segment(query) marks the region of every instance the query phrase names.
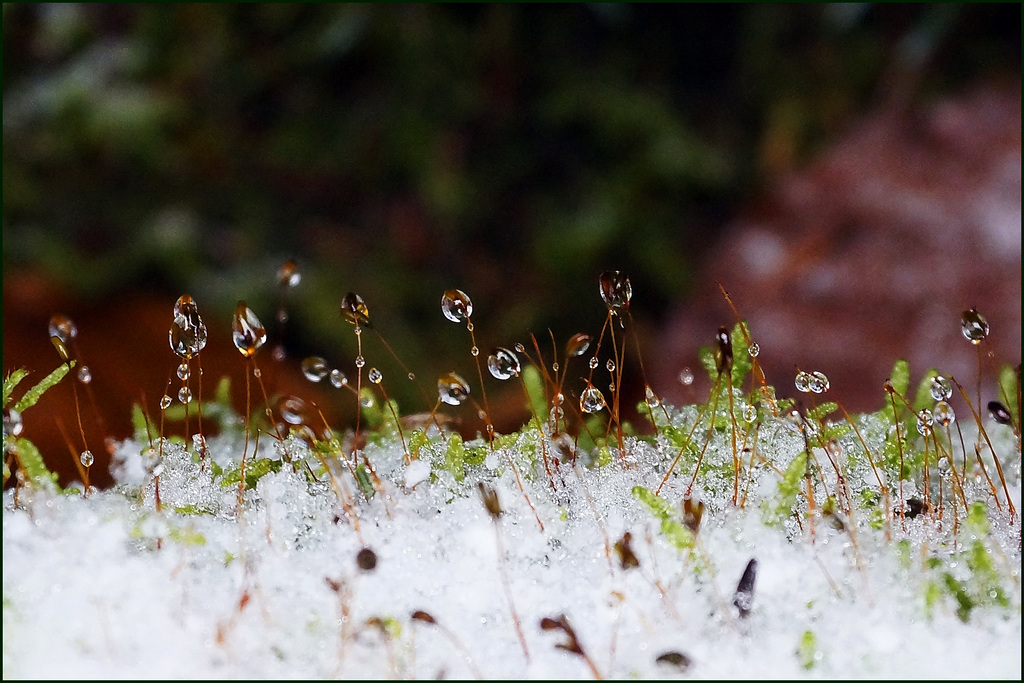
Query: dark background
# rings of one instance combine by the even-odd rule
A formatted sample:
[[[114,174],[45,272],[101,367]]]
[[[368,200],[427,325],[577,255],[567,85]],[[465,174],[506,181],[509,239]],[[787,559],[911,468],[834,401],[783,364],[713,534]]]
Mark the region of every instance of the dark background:
[[[916,132],[928,106],[973,91],[1008,93],[1010,139],[988,140],[995,153],[1017,144],[1016,225],[1020,224],[1020,5],[257,5],[5,4],[3,8],[3,184],[4,372],[26,365],[39,377],[57,364],[44,330],[51,313],[66,313],[80,325],[80,356],[93,368],[107,435],[126,436],[127,407],[144,399],[152,412],[176,361],[165,343],[173,302],[186,291],[196,298],[210,328],[208,375],[234,374],[240,385],[242,362],[229,343],[229,319],[239,298],[258,313],[276,342],[277,268],[294,258],[303,280],[287,297],[290,319],[282,338],[289,356],[268,372],[272,393],[307,393],[343,420],[349,397],[301,382],[298,360],[317,353],[350,374],[356,344],[337,307],[348,290],[364,296],[375,325],[428,389],[437,375],[454,369],[472,381],[468,334],[440,315],[440,294],[455,286],[472,296],[479,346],[484,350],[554,333],[560,344],[575,332],[597,333],[606,314],[596,285],[601,271],[618,268],[630,276],[635,294],[631,308],[656,389],[683,400],[676,375],[721,324],[733,324],[714,282],[731,278],[723,254],[737,222],[781,201],[777,189],[822,158],[863,120]],[[374,337],[366,336],[368,362],[385,370],[386,384],[410,413],[427,408]],[[1020,235],[1008,286],[995,296],[1019,313],[1002,327],[1011,362],[1019,363]],[[796,207],[766,212],[775,235],[815,232],[815,215]],[[756,285],[737,302],[750,317],[799,295]],[[824,242],[885,227],[885,220],[821,222]],[[71,399],[68,391],[38,411],[35,439]],[[956,281],[947,293],[955,338],[960,310],[987,301],[963,301]],[[811,299],[807,319],[843,315],[838,302]],[[871,172],[884,161],[874,156],[838,171],[849,179]],[[819,191],[819,212],[846,183],[841,177]],[[970,145],[935,152],[955,168]],[[776,381],[783,385],[800,358],[783,358]],[[908,160],[896,145],[876,142],[877,152]],[[907,299],[898,284],[887,288],[891,300]],[[870,404],[850,390],[851,407]],[[684,318],[697,326],[676,335]]]

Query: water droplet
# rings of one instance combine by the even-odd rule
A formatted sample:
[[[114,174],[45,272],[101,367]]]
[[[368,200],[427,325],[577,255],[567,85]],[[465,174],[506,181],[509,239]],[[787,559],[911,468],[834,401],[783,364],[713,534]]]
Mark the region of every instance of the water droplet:
[[[941,375],[937,375],[931,379],[930,388],[930,394],[935,401],[947,401],[952,395],[952,387],[950,381]]]
[[[648,384],[645,388],[645,399],[648,406],[653,407],[661,406],[661,402],[651,387]]]
[[[833,459],[837,459],[841,457],[843,453],[842,445],[835,438],[829,440],[826,446],[826,451]]]
[[[791,430],[798,433],[802,431],[804,427],[804,421],[798,409],[792,409],[785,417],[787,424]]]
[[[814,393],[819,394],[829,390],[830,384],[826,375],[819,371],[815,371],[810,374],[809,383],[810,391]]]
[[[189,379],[190,375],[190,366],[186,363],[182,363],[176,368],[176,373],[179,379],[184,380],[182,381]]]
[[[948,476],[951,470],[952,466],[948,456],[942,455],[939,459],[937,464],[937,468],[941,476],[945,477]]]
[[[68,343],[78,335],[77,325],[68,317],[61,314],[56,314],[51,317],[49,324],[49,337],[57,336],[63,342]]]
[[[758,412],[756,406],[748,405],[744,411],[744,418],[746,422],[751,423],[755,422],[758,416]]]
[[[760,352],[759,345],[755,342],[751,342],[747,350],[750,357],[755,358],[759,355],[759,350]]]
[[[566,357],[577,357],[583,355],[588,349],[592,341],[592,337],[588,334],[584,333],[577,333],[570,338],[566,344]]]
[[[692,384],[694,380],[694,375],[690,368],[685,368],[679,372],[679,380],[683,385],[688,386]]]
[[[77,380],[83,384],[88,384],[92,381],[92,377],[91,372],[88,366],[83,365],[79,369],[77,373]]]
[[[161,399],[159,403],[160,410],[165,410],[171,406],[172,400],[170,396],[165,394]]]
[[[974,308],[962,313],[962,333],[971,343],[976,345],[988,337],[989,330],[989,326],[985,318]]]
[[[549,422],[553,424],[558,422],[564,416],[564,412],[562,408],[558,406],[555,406],[550,409],[549,414]]]
[[[559,363],[556,361],[551,364],[553,372],[557,373],[559,371],[560,367]]]
[[[202,434],[193,434],[192,439],[194,450],[198,453],[204,455],[206,454],[207,446],[205,438]]]
[[[368,378],[372,383],[376,384],[380,384],[382,380],[382,373],[375,366],[369,370],[368,374]]]
[[[85,467],[91,467],[94,462],[94,457],[93,453],[89,450],[84,450],[79,457],[81,464]]]
[[[448,373],[438,379],[438,394],[441,401],[449,405],[457,406],[466,401],[470,393],[470,388],[464,379],[455,373]]]
[[[376,404],[372,395],[368,393],[364,393],[360,399],[360,405],[364,408],[370,408]]]
[[[601,274],[599,280],[601,297],[610,311],[614,312],[619,308],[628,308],[632,293],[631,285],[629,279],[619,271],[607,271]]]
[[[358,355],[355,359],[354,363],[357,368],[361,368],[365,366],[365,360],[362,355]]]
[[[239,301],[233,317],[232,328],[232,339],[235,346],[244,357],[252,357],[266,341],[266,330],[253,312],[246,305],[243,301]]]
[[[588,363],[589,366],[592,370],[597,368],[599,364],[599,359],[595,356],[593,357],[592,357]]]
[[[487,364],[490,374],[497,379],[502,380],[507,380],[514,376],[518,376],[521,370],[520,362],[515,353],[508,349],[503,347],[497,347],[487,360]]]
[[[207,344],[207,328],[198,311],[198,306],[189,294],[183,294],[176,302],[173,308],[174,317],[169,330],[169,343],[172,350],[179,356],[186,359],[194,358]]]
[[[301,274],[298,270],[294,260],[289,260],[278,269],[277,276],[279,284],[282,288],[291,288],[297,286],[301,280]]]
[[[614,372],[616,367],[616,362],[612,359],[607,359],[605,366],[608,372]]]
[[[917,430],[922,436],[929,436],[932,432],[932,427],[934,420],[932,413],[928,409],[923,409],[917,413],[917,420],[916,424]]]
[[[471,347],[470,351],[472,356],[478,356],[479,354],[479,348],[475,345]]]
[[[562,405],[564,402],[564,395],[561,391],[554,396],[552,400],[554,405]]]
[[[583,412],[590,413],[600,412],[606,405],[605,398],[600,390],[588,384],[587,388],[583,391],[580,397],[580,407]]]
[[[525,346],[521,343],[516,343],[514,348],[518,353],[522,353],[525,354],[526,352]]]
[[[51,336],[50,338],[51,342],[58,353],[63,363],[68,363],[70,358],[66,344],[57,336]]]
[[[470,321],[468,319],[467,322],[466,327],[468,331],[473,332],[475,328],[474,324]]]
[[[260,368],[256,367],[253,370],[253,376],[259,379],[262,375],[262,371]]]
[[[992,401],[987,404],[987,408],[992,419],[999,424],[1006,425],[1010,425],[1012,422],[1012,417],[1007,408],[1001,403],[997,401]]]
[[[336,388],[340,388],[348,384],[348,379],[344,373],[338,369],[332,369],[329,374],[329,382]]]
[[[444,316],[449,320],[457,323],[468,319],[472,315],[473,307],[471,300],[466,293],[458,289],[449,289],[444,292],[441,301],[441,306]]]
[[[299,425],[305,422],[305,415],[307,411],[307,407],[304,400],[296,396],[285,396],[280,399],[278,403],[278,410],[282,419],[289,424],[294,425]]]
[[[11,436],[17,436],[21,434],[23,430],[23,421],[20,412],[12,408],[3,410],[3,434],[4,438]]]
[[[614,394],[615,390],[616,390],[616,386],[614,381],[610,381],[608,385],[608,390],[609,388],[610,393]]]
[[[368,307],[362,297],[349,291],[343,299],[340,306],[340,311],[343,318],[358,328],[362,325],[370,326]]]
[[[192,399],[192,394],[190,390],[186,387],[182,387],[178,392],[177,396],[179,401],[184,404],[189,403]]]
[[[798,391],[805,393],[809,393],[810,389],[811,375],[808,373],[800,370],[795,377],[795,385]]]
[[[945,401],[938,401],[935,405],[932,412],[934,420],[937,423],[941,426],[946,427],[955,420],[955,413],[950,404]]]
[[[301,364],[302,371],[307,380],[314,382],[319,382],[329,374],[330,370],[326,360],[318,356],[312,356],[304,359]]]

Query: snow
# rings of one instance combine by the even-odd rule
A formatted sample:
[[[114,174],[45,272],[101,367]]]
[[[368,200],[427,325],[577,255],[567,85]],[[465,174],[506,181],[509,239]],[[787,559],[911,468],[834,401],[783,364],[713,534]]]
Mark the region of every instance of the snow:
[[[729,429],[713,434],[706,458],[716,469],[699,482],[706,508],[693,549],[678,549],[662,531],[659,519],[632,493],[636,485],[655,492],[678,451],[663,434],[652,442],[626,438],[627,463],[613,450],[612,463],[599,467],[558,465],[553,487],[538,454],[538,432],[526,430],[516,444],[488,455],[483,465],[468,465],[460,482],[444,465],[447,443],[435,433],[409,465],[397,437],[368,445],[364,453],[380,479],[379,490],[367,501],[347,467],[334,468],[335,481],[315,481],[287,464],[261,477],[238,511],[236,486],[220,486],[210,467],[170,441],[164,442],[157,512],[150,445],[127,440],[116,447],[116,488],[82,497],[40,488],[5,491],[3,515],[3,678],[590,678],[594,674],[582,655],[556,646],[568,642],[565,632],[540,629],[541,619],[564,616],[599,675],[617,678],[1019,678],[1021,669],[1020,524],[989,504],[990,534],[968,531],[961,509],[958,533],[927,516],[892,525],[890,541],[857,506],[845,532],[829,526],[819,512],[812,532],[809,518],[779,528],[765,524],[759,503],[776,495],[780,476],[768,465],[755,465],[743,508],[731,504],[732,453]],[[926,604],[929,581],[941,571],[927,567],[927,557],[941,558],[945,570],[968,582],[970,577],[955,551],[982,539],[1010,604],[976,606],[962,622],[949,594]],[[803,444],[781,419],[765,417],[757,450],[783,472]],[[1020,450],[1008,427],[986,424],[1003,464],[1016,506],[1020,507]],[[237,464],[243,444],[237,433],[209,438],[209,457],[225,469]],[[743,619],[732,602],[737,583],[751,557],[758,561],[751,613]],[[661,493],[681,522],[680,501],[693,469],[671,475]],[[875,481],[845,436],[851,485]],[[628,530],[639,567],[625,568],[613,546]],[[480,498],[479,481],[495,489],[503,514],[492,519]],[[290,455],[314,467],[319,461],[293,436],[286,443]],[[281,460],[281,446],[262,434],[257,459]],[[377,565],[362,569],[355,558],[362,548],[371,548]],[[657,661],[668,652],[683,654],[686,667]],[[509,464],[511,458],[522,476],[525,496]],[[693,411],[682,410],[673,420],[693,420]],[[515,620],[519,619],[528,655],[519,642]],[[984,487],[970,491],[984,501]]]

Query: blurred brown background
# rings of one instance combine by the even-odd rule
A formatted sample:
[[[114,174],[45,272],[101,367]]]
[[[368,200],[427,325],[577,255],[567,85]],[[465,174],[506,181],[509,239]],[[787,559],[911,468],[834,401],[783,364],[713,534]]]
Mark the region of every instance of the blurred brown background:
[[[456,286],[470,294],[481,349],[555,335],[561,344],[574,332],[598,333],[605,312],[596,287],[600,271],[620,268],[634,283],[633,313],[652,386],[671,400],[700,400],[704,387],[682,387],[676,379],[720,325],[734,323],[714,281],[728,288],[760,344],[768,376],[786,396],[797,367],[828,373],[835,393],[852,410],[873,409],[894,359],[908,357],[916,376],[932,366],[972,380],[974,352],[959,334],[959,312],[976,305],[992,326],[986,370],[1020,360],[1020,6],[1014,5],[555,6],[196,5],[4,5],[3,372],[27,366],[36,381],[58,363],[45,329],[52,313],[65,313],[79,325],[79,356],[91,368],[102,427],[82,391],[87,435],[103,466],[102,438],[128,436],[130,405],[144,399],[152,415],[177,362],[166,342],[173,303],[182,292],[196,297],[211,333],[201,357],[210,389],[222,374],[233,375],[236,401],[241,401],[243,360],[230,345],[230,314],[244,298],[288,352],[283,362],[259,354],[271,392],[315,399],[337,424],[352,424],[351,395],[301,379],[299,360],[316,353],[351,375],[356,343],[337,306],[348,290],[364,296],[376,326],[428,389],[438,374],[454,370],[473,381],[467,332],[441,317],[438,304],[442,291]],[[54,419],[74,433],[71,388],[66,380],[25,415],[26,431],[50,460],[71,463]],[[425,410],[420,395],[372,334],[365,335],[367,363],[379,366],[405,412]],[[277,268],[295,259],[303,279],[288,295],[289,323],[277,338]],[[501,424],[514,427],[516,394]]]

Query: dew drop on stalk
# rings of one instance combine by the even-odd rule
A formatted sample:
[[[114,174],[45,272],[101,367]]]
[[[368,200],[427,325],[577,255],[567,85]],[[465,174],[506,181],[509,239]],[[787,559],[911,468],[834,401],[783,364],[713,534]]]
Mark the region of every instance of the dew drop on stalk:
[[[441,306],[444,316],[450,321],[458,323],[466,320],[472,315],[473,309],[472,303],[468,295],[464,292],[458,289],[449,289],[444,292],[441,301]]]
[[[566,344],[565,352],[567,357],[576,357],[580,356],[586,352],[590,346],[592,340],[591,336],[585,333],[577,333],[570,338]]]
[[[809,388],[811,392],[818,394],[825,392],[830,388],[830,384],[826,375],[819,371],[810,372],[809,383]]]
[[[792,409],[785,417],[787,425],[789,426],[791,430],[798,433],[804,430],[804,422],[801,413],[796,409]]]
[[[92,452],[89,449],[82,451],[79,457],[81,464],[85,467],[91,467],[95,460]]]
[[[84,384],[88,384],[92,381],[92,377],[91,372],[88,366],[82,365],[77,372],[77,378],[80,383]]]
[[[990,417],[999,424],[1006,425],[1010,425],[1012,422],[1012,417],[1008,410],[1003,404],[998,401],[990,401],[987,405]]]
[[[598,358],[595,356],[590,358],[590,360],[588,364],[590,368],[592,370],[597,368],[599,364]]]
[[[651,387],[648,384],[645,389],[645,400],[648,406],[653,407],[657,407],[661,405],[661,402]]]
[[[988,337],[989,330],[989,326],[985,318],[978,312],[976,307],[962,313],[962,332],[966,339],[975,345],[979,344]]]
[[[246,305],[243,301],[238,301],[232,323],[232,339],[235,346],[244,357],[252,357],[266,341],[267,337],[265,329],[255,314]]]
[[[5,408],[3,412],[3,434],[4,438],[12,436],[19,436],[23,430],[23,421],[20,412],[13,408],[7,409]]]
[[[753,423],[757,420],[758,412],[756,406],[749,405],[745,408],[743,416],[745,421],[749,423]]]
[[[341,315],[347,321],[357,327],[364,325],[370,327],[369,315],[368,308],[364,300],[357,294],[350,292],[343,298],[340,307]]]
[[[292,288],[297,286],[301,280],[301,275],[294,260],[289,260],[278,269],[277,276],[279,284],[282,288]]]
[[[559,406],[555,406],[550,409],[549,414],[549,422],[556,423],[561,420],[564,415],[563,409]]]
[[[581,393],[580,400],[580,409],[586,413],[595,413],[605,408],[606,402],[602,393],[598,388],[588,385],[586,389]]]
[[[296,396],[285,396],[278,403],[278,411],[283,420],[292,425],[299,425],[304,423],[307,409],[305,401]]]
[[[380,384],[382,380],[382,373],[375,366],[369,370],[368,375],[369,381],[375,384]]]
[[[952,395],[952,387],[950,381],[941,375],[937,375],[931,379],[930,388],[930,394],[934,401],[947,401]]]
[[[514,348],[518,353],[522,353],[525,354],[526,352],[525,346],[521,343],[516,343]]]
[[[760,351],[759,346],[756,342],[751,342],[747,350],[750,357],[754,358],[758,357]]]
[[[470,387],[462,377],[455,373],[449,373],[438,378],[438,395],[440,400],[444,403],[455,406],[459,405],[466,401],[470,393]]]
[[[617,269],[616,271],[607,271],[601,274],[599,280],[601,298],[613,314],[617,308],[628,308],[632,293],[630,280]]]
[[[336,388],[340,388],[348,384],[348,379],[344,373],[338,369],[332,369],[329,374],[329,382]]]
[[[614,372],[616,368],[616,362],[612,359],[607,359],[605,366],[608,372]]]
[[[479,348],[475,345],[473,345],[470,350],[472,356],[479,356]]]
[[[810,390],[811,375],[808,373],[800,370],[795,377],[795,386],[797,390],[803,393],[809,393],[811,389]]]
[[[551,366],[553,372],[558,373],[560,369],[560,364],[556,361],[552,362]]]
[[[176,371],[177,377],[183,381],[189,379],[190,375],[190,366],[186,363],[182,363],[177,367]]]
[[[949,459],[947,455],[943,454],[938,461],[937,466],[940,476],[944,477],[948,476],[951,470],[952,466]]]
[[[490,373],[494,378],[501,380],[508,380],[514,376],[518,376],[521,370],[521,365],[515,353],[508,349],[503,347],[497,347],[487,360],[487,366]]]
[[[935,404],[932,412],[934,420],[936,423],[943,427],[947,426],[955,420],[955,412],[948,402],[941,400]]]
[[[683,385],[688,386],[692,384],[694,380],[694,374],[690,368],[685,368],[679,372],[679,380]]]
[[[192,394],[190,390],[186,387],[181,387],[178,392],[178,399],[181,403],[185,404],[189,403],[192,399]]]
[[[362,355],[358,355],[355,359],[354,363],[357,368],[361,368],[365,366],[365,360]]]
[[[360,405],[364,408],[370,408],[375,405],[375,401],[372,395],[368,393],[364,393],[360,399]]]
[[[207,328],[198,311],[198,306],[189,294],[183,294],[176,302],[173,308],[173,319],[169,331],[169,343],[171,348],[178,356],[187,360],[199,354],[207,344]]]
[[[78,335],[77,325],[67,316],[60,314],[55,314],[50,318],[48,330],[50,338],[55,336],[65,343],[68,343]]]
[[[302,371],[307,380],[314,382],[319,382],[330,373],[330,369],[325,359],[318,356],[312,356],[304,359],[301,364]]]
[[[932,427],[934,420],[932,413],[926,409],[923,409],[917,413],[917,419],[916,423],[917,431],[923,436],[929,436],[932,432]]]
[[[159,403],[160,410],[165,410],[171,406],[172,402],[172,398],[168,395],[165,394],[161,399]]]
[[[257,367],[253,369],[253,376],[259,378],[262,376],[262,370]]]

